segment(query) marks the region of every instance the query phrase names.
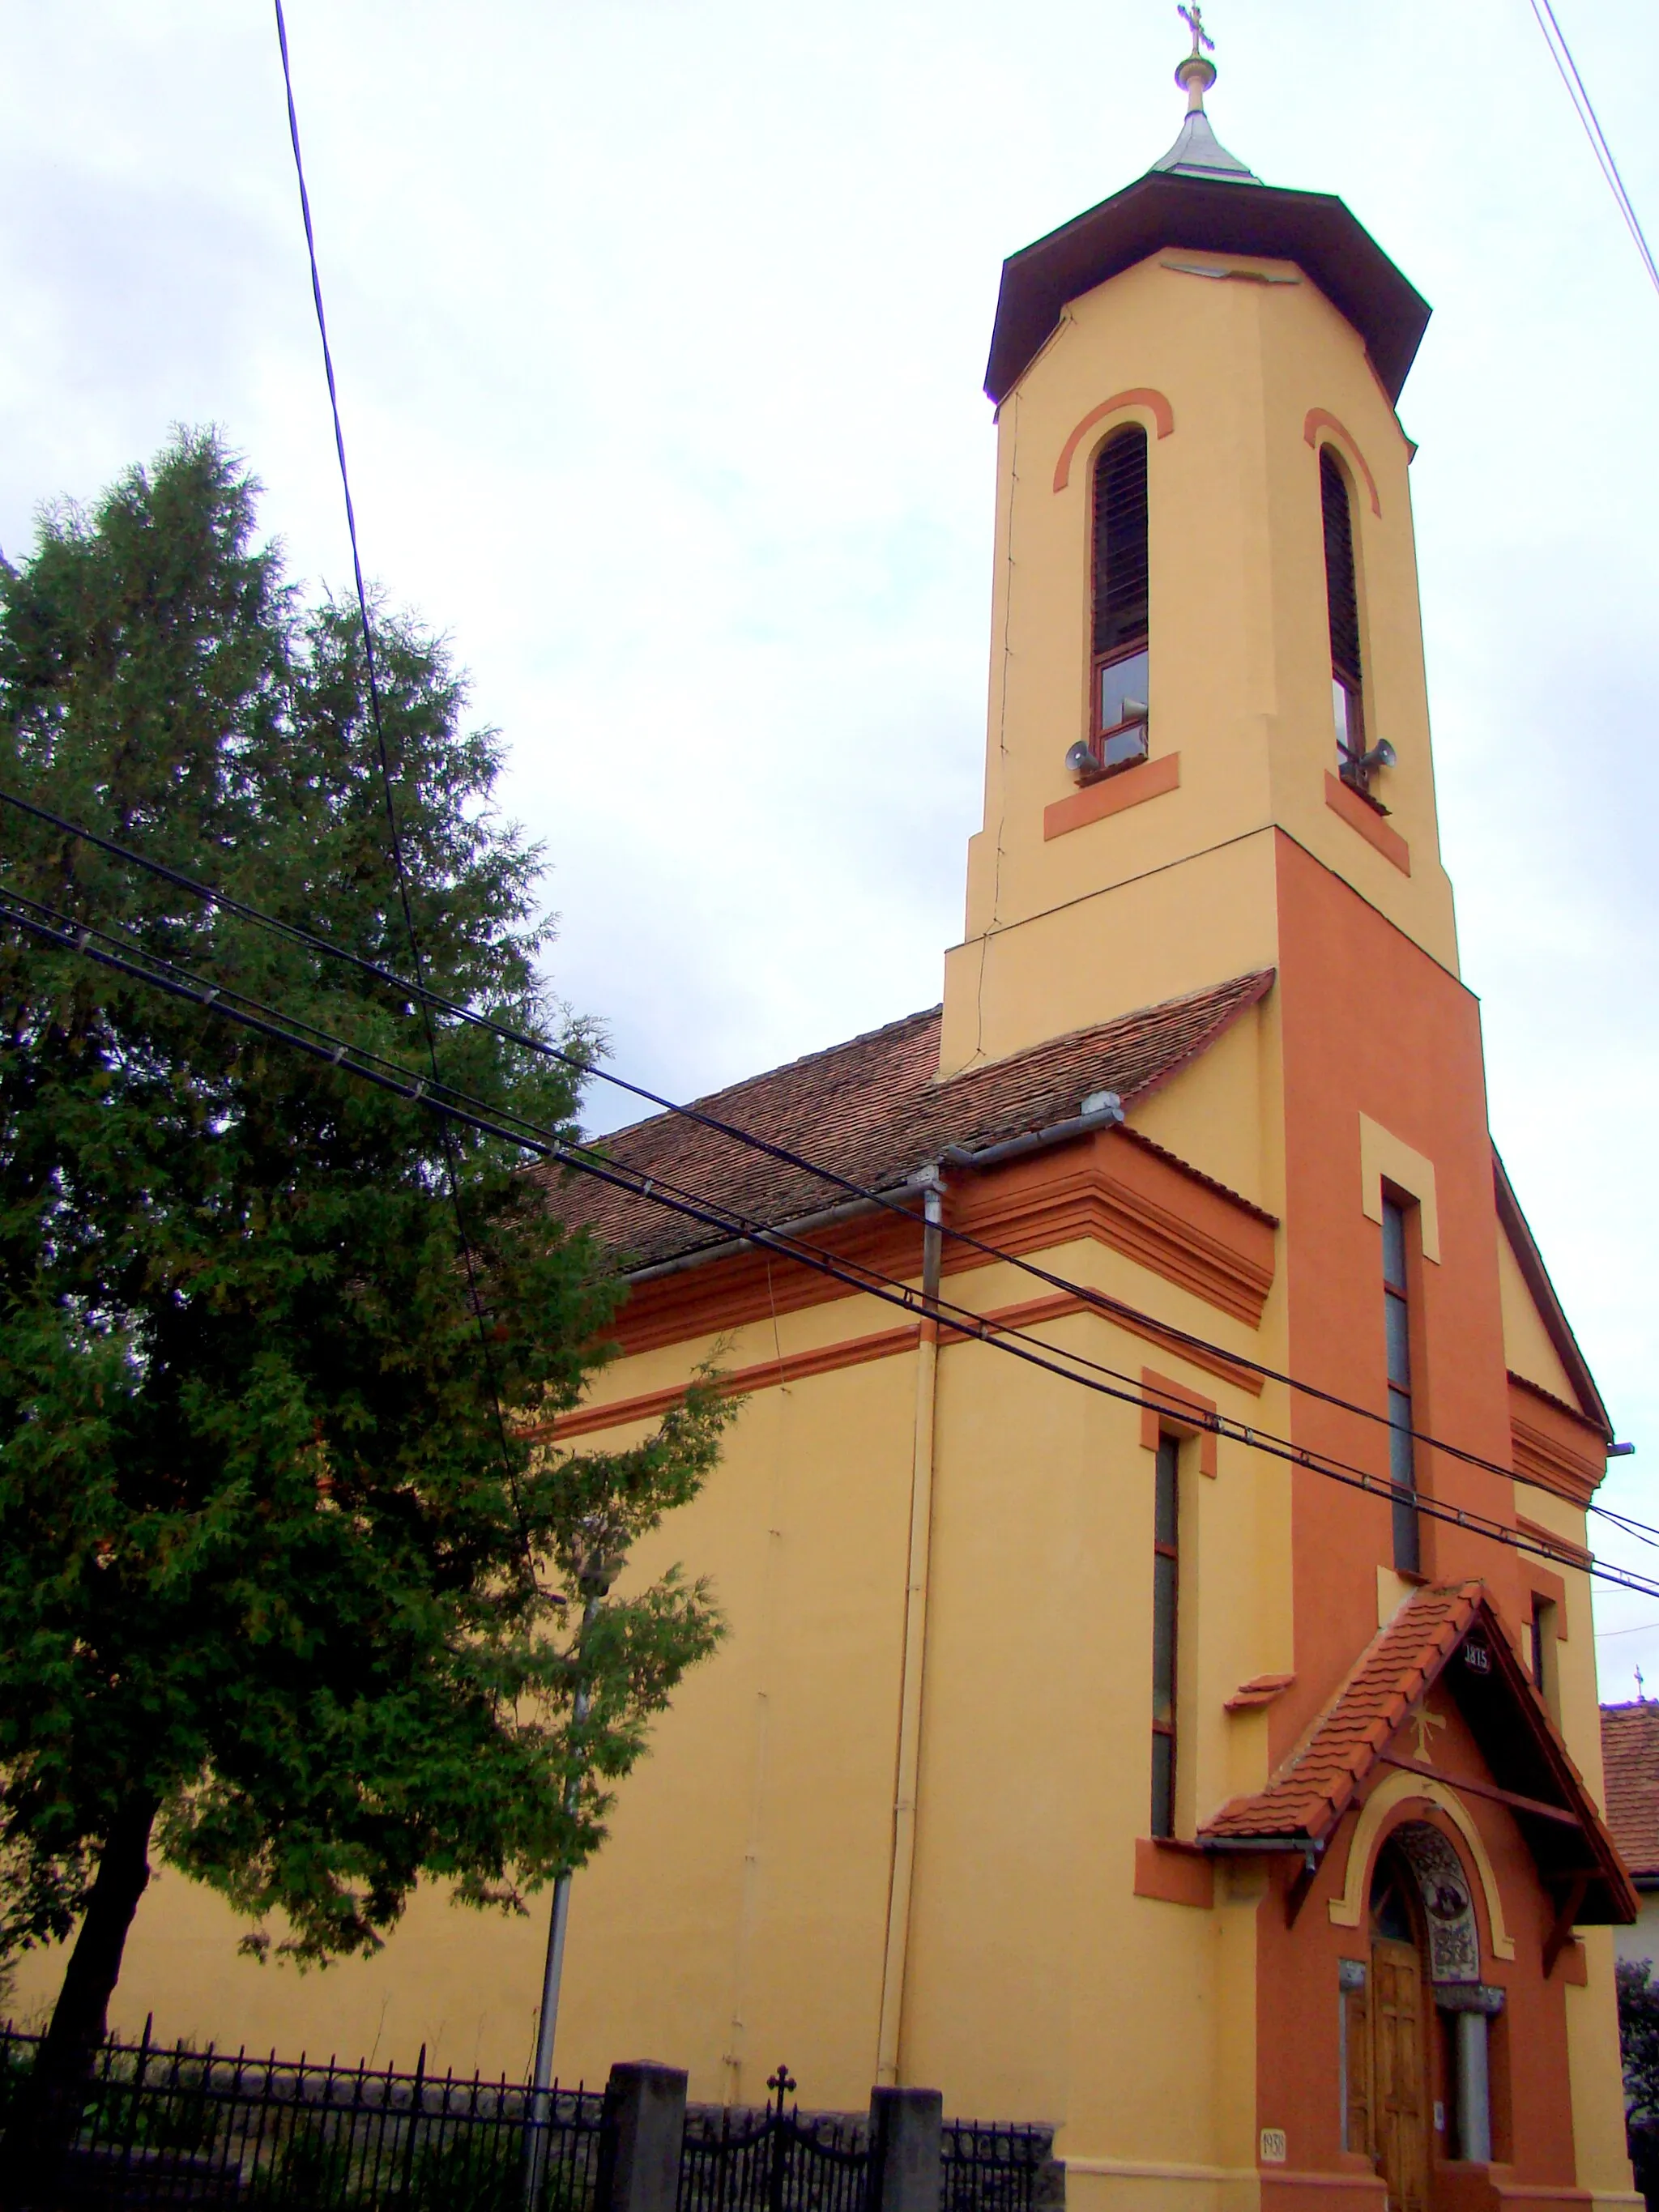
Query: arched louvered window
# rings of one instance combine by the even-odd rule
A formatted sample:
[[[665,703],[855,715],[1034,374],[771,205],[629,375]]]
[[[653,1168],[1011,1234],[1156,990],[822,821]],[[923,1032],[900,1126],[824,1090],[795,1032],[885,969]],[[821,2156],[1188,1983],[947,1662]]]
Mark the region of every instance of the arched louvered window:
[[[1366,751],[1364,706],[1364,681],[1351,500],[1345,475],[1330,447],[1321,447],[1320,469],[1333,705],[1340,770],[1344,779],[1364,791],[1367,775],[1360,764]]]
[[[1148,688],[1148,574],[1147,438],[1145,428],[1130,425],[1111,434],[1097,454],[1093,476],[1092,594],[1092,690],[1091,747],[1099,771],[1126,766],[1144,757],[1147,748]]]

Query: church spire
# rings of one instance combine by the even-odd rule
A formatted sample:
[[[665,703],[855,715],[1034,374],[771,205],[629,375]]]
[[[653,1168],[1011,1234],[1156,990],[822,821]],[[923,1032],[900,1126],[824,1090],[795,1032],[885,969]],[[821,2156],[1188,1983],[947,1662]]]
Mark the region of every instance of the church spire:
[[[1192,37],[1192,51],[1178,64],[1174,78],[1188,96],[1188,112],[1177,139],[1166,154],[1152,165],[1153,170],[1201,179],[1257,184],[1261,181],[1245,164],[1222,147],[1215,137],[1204,107],[1204,94],[1216,82],[1217,71],[1207,53],[1213,52],[1213,42],[1203,27],[1201,6],[1194,0],[1193,5],[1179,4],[1176,11],[1187,23]]]

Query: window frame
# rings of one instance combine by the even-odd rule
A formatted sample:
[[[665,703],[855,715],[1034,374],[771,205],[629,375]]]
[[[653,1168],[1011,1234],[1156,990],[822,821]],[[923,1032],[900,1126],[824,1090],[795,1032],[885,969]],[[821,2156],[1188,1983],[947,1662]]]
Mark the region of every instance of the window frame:
[[[1393,1569],[1398,1573],[1420,1577],[1424,1572],[1421,1516],[1415,1504],[1399,1494],[1403,1487],[1415,1498],[1421,1491],[1415,1437],[1415,1408],[1421,1387],[1415,1341],[1418,1300],[1413,1295],[1413,1221],[1417,1201],[1385,1185],[1381,1192],[1385,1389],[1388,1417]]]
[[[1160,1432],[1154,1461],[1150,1835],[1166,1841],[1176,1837],[1179,1750],[1180,1642],[1180,1568],[1182,1504],[1181,1441],[1178,1436]],[[1168,1575],[1159,1575],[1159,1562],[1168,1562]],[[1160,1701],[1160,1689],[1167,1680],[1167,1696]],[[1166,1535],[1164,1505],[1169,1504]]]
[[[1085,781],[1093,781],[1139,764],[1148,757],[1150,711],[1150,438],[1144,424],[1131,421],[1115,425],[1097,447],[1090,468],[1088,620],[1090,644],[1086,742],[1093,769],[1085,770]],[[1102,471],[1111,465],[1111,456],[1132,444],[1139,447],[1141,507],[1138,567],[1142,580],[1141,595],[1130,602],[1131,612],[1138,607],[1141,620],[1130,633],[1103,641],[1103,563],[1109,570],[1109,534],[1102,505]],[[1119,707],[1133,702],[1139,711],[1105,720],[1108,673],[1135,660],[1145,664],[1146,672],[1138,693],[1118,692]]]
[[[1358,535],[1355,520],[1358,510],[1352,473],[1337,447],[1328,439],[1319,446],[1322,541],[1334,733],[1336,740],[1339,779],[1380,811],[1384,811],[1371,789],[1371,770],[1363,763],[1369,748],[1366,676]],[[1346,598],[1352,617],[1351,651],[1345,652],[1338,633],[1347,627],[1333,590],[1333,568],[1346,566]],[[1340,520],[1340,543],[1334,544],[1334,520]],[[1333,513],[1340,501],[1340,516]]]

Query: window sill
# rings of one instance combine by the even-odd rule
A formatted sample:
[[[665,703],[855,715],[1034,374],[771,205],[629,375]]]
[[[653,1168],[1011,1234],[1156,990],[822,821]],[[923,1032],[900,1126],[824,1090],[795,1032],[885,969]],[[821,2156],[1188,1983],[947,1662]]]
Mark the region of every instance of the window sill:
[[[1412,873],[1410,849],[1407,841],[1384,820],[1373,805],[1352,790],[1336,775],[1328,771],[1325,777],[1325,803],[1407,878]]]
[[[1179,787],[1180,754],[1174,753],[1147,760],[1105,776],[1045,808],[1042,832],[1046,842]]]
[[[1214,1872],[1212,1860],[1194,1844],[1179,1839],[1140,1838],[1135,1841],[1134,1895],[1205,1910],[1212,1908],[1214,1901]]]

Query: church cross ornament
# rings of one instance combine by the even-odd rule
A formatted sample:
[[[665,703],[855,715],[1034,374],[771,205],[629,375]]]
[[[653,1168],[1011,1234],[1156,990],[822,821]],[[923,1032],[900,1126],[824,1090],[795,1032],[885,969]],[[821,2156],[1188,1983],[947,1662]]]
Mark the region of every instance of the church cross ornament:
[[[1416,1733],[1416,1746],[1418,1759],[1425,1763],[1433,1765],[1432,1739],[1434,1731],[1443,1730],[1448,1726],[1447,1718],[1424,1707],[1420,1707],[1409,1716],[1409,1723]]]
[[[1192,36],[1192,57],[1199,57],[1203,50],[1214,51],[1214,43],[1203,28],[1201,6],[1194,0],[1194,5],[1178,4],[1176,13],[1186,21]]]

